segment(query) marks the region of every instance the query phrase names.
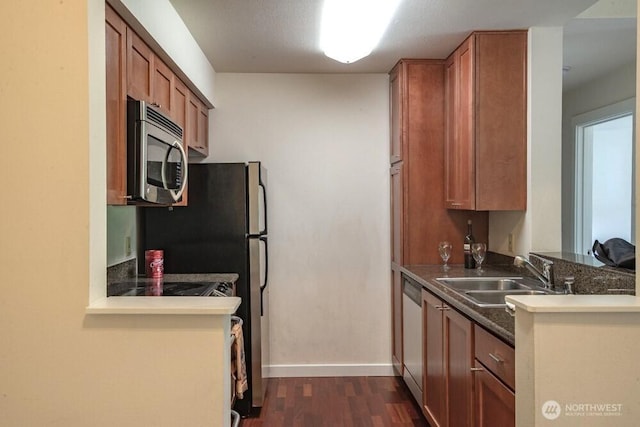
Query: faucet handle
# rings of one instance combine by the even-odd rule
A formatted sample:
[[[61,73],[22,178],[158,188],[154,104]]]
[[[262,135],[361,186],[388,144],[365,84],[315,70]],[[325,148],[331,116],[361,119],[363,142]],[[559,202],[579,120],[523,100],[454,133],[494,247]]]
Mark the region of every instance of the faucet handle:
[[[545,277],[550,284],[554,284],[554,277],[553,262],[549,261],[543,261],[542,266],[542,272]]]
[[[573,286],[575,281],[575,277],[573,276],[566,276],[564,280],[563,286],[563,290],[565,294],[573,294]]]

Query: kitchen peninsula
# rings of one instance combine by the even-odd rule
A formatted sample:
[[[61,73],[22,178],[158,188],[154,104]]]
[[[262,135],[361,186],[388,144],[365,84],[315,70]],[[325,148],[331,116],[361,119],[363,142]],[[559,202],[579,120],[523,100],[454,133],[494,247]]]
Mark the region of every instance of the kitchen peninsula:
[[[516,380],[518,387],[516,398],[516,424],[524,425],[600,426],[604,425],[635,426],[640,416],[640,410],[637,359],[640,349],[640,303],[634,295],[564,295],[551,297],[539,296],[507,296],[507,302],[515,306],[516,366]]]
[[[114,363],[124,370],[131,370],[131,378],[147,377],[147,381],[155,382],[161,391],[172,381],[171,377],[180,376],[179,381],[188,386],[174,393],[175,402],[168,406],[162,392],[149,396],[150,406],[158,406],[155,411],[157,423],[164,422],[174,412],[169,409],[182,401],[191,403],[197,399],[202,410],[188,414],[191,420],[208,420],[208,425],[227,425],[231,416],[231,369],[230,364],[231,330],[231,317],[239,307],[241,299],[235,296],[223,297],[191,296],[112,296],[96,299],[86,309],[85,327],[115,334],[126,331],[139,336],[129,352],[142,351],[155,352],[157,357],[143,360],[121,353],[114,355]],[[236,274],[201,274],[197,275],[165,275],[165,279],[182,283],[221,280],[231,283],[238,279]],[[166,358],[166,351],[168,347],[184,355],[174,360],[174,366],[182,366],[173,373],[156,370],[161,366],[158,362]],[[150,340],[148,336],[163,333],[163,344],[159,346],[157,341]],[[124,285],[144,283],[145,279],[130,279]]]

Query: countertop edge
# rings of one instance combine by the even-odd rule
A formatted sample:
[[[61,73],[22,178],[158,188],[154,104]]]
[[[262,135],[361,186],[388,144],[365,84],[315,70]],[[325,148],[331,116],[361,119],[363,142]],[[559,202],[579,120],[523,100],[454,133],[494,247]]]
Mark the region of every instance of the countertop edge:
[[[421,266],[409,266],[399,266],[401,272],[421,284],[423,288],[440,298],[448,304],[479,325],[511,346],[515,347],[515,334],[490,318],[477,309],[460,301],[446,291],[443,286],[440,286],[421,276],[410,269]],[[484,310],[492,310],[505,312],[505,308],[492,308]],[[499,275],[507,276],[515,276],[507,272],[503,272]],[[438,268],[438,266],[425,266],[428,267],[434,267]]]
[[[179,296],[173,297],[139,296],[135,297],[127,296],[125,297],[104,297],[91,302],[85,309],[85,313],[102,315],[109,314],[148,314],[155,315],[159,314],[166,315],[230,315],[235,313],[241,302],[241,297],[202,297],[198,296],[188,297]]]
[[[640,297],[629,295],[556,295],[551,299],[533,295],[527,296],[518,296],[510,295],[505,299],[517,307],[531,313],[640,313]]]

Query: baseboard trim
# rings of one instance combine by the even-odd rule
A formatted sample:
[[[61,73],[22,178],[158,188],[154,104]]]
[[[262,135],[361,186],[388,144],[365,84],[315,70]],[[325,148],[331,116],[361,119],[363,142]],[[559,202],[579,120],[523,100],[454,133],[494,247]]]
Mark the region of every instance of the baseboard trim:
[[[263,367],[263,375],[265,378],[288,377],[338,377],[361,376],[395,376],[392,364],[369,364],[365,365],[359,364],[307,364],[305,365],[272,365]]]

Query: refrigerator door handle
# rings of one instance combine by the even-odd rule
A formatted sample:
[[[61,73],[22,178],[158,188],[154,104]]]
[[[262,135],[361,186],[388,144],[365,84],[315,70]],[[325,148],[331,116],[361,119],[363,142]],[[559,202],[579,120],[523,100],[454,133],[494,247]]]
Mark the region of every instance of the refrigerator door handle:
[[[261,316],[265,315],[264,314],[264,308],[263,293],[267,286],[268,280],[268,240],[266,236],[259,236],[259,240],[265,244],[265,266],[264,279],[264,283],[260,285],[260,298]]]
[[[264,282],[260,287],[261,291],[262,291],[267,287],[268,275],[268,241],[267,236],[260,236],[259,239],[260,241],[264,242],[265,246],[265,271]]]
[[[260,231],[260,235],[267,235],[268,226],[267,225],[267,195],[266,188],[262,180],[261,175],[259,178],[259,187],[261,188],[263,195],[263,202],[264,200],[263,208],[264,226],[263,230]]]

